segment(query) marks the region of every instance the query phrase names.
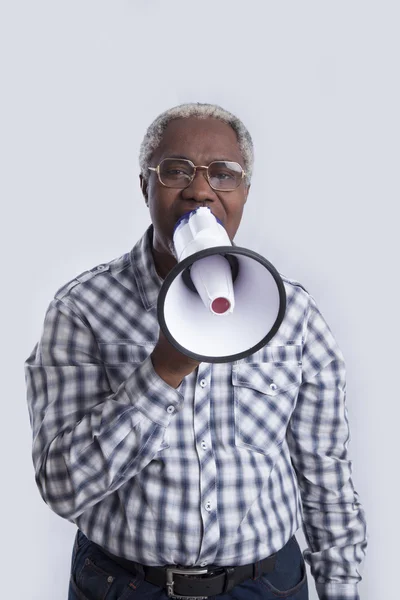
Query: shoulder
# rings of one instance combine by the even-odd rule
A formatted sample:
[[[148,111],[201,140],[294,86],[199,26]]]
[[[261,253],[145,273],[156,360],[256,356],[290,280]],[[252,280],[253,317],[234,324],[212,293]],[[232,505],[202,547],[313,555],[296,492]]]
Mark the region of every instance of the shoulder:
[[[293,289],[294,292],[300,293],[305,292],[306,295],[309,296],[311,295],[305,287],[298,281],[292,278],[290,278],[286,276],[281,273],[279,273],[279,274],[287,289]]]
[[[289,317],[290,320],[295,320],[299,319],[307,321],[310,311],[315,304],[315,299],[306,287],[300,282],[298,280],[279,273],[284,285],[286,296],[286,313]]]
[[[130,253],[125,254],[106,263],[102,263],[97,265],[90,269],[83,272],[60,287],[53,297],[57,300],[63,300],[68,297],[72,290],[78,291],[77,286],[83,286],[95,278],[102,277],[110,280],[116,275],[122,271],[130,265]]]

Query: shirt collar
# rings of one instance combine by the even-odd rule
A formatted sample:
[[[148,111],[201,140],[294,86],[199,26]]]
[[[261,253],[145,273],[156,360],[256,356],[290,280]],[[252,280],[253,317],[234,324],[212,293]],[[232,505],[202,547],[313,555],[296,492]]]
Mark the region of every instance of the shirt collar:
[[[132,249],[130,253],[131,264],[137,285],[144,307],[149,310],[156,305],[159,293],[163,280],[158,274],[156,270],[151,249],[152,247],[153,225],[150,225],[143,236]]]

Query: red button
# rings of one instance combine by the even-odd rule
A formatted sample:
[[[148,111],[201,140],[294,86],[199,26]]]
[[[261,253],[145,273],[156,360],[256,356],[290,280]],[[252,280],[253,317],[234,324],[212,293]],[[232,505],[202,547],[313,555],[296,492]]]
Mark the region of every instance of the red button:
[[[229,301],[226,298],[220,297],[218,298],[217,298],[212,302],[211,307],[214,313],[221,314],[225,313],[229,310],[231,305]]]

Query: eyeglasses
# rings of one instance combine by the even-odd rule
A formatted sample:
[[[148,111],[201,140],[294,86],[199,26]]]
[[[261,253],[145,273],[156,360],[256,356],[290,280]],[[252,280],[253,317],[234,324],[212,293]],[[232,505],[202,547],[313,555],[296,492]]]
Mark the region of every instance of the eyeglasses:
[[[207,181],[212,189],[216,191],[234,191],[241,183],[246,174],[242,168],[237,162],[225,161],[213,161],[207,166],[194,165],[189,159],[182,159],[166,158],[161,161],[157,167],[147,167],[152,171],[156,172],[159,180],[162,185],[169,188],[183,189],[189,186],[192,182],[196,174],[197,169],[205,169]]]

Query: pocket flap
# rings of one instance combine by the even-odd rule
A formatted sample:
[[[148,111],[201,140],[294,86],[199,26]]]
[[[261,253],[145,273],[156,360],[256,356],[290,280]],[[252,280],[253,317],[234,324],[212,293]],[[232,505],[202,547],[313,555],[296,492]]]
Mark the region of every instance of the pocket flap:
[[[232,381],[233,385],[252,388],[264,394],[271,396],[275,396],[293,387],[299,387],[301,383],[301,373],[302,375],[301,365],[295,361],[281,363],[244,363],[233,365],[232,372]]]
[[[121,340],[122,341],[108,342],[100,342],[99,347],[101,356],[104,363],[110,365],[117,365],[127,363],[132,363],[134,364],[143,362],[152,351],[155,345],[151,343],[147,345],[139,345],[133,342]]]

